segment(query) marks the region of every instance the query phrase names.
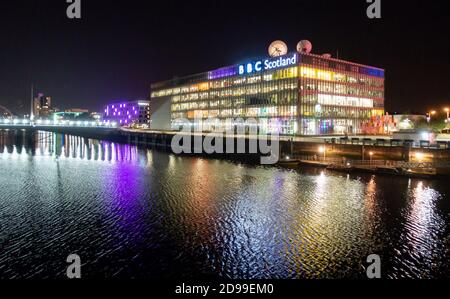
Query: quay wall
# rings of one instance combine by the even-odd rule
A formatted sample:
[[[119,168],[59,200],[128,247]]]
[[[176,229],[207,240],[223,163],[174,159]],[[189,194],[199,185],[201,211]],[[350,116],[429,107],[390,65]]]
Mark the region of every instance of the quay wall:
[[[319,158],[323,156],[319,149],[326,147],[326,158],[344,158],[354,160],[386,160],[414,162],[416,156],[419,152],[423,162],[450,162],[450,149],[413,148],[400,146],[381,146],[371,145],[330,143],[326,144],[321,142],[307,142],[282,140],[280,143],[281,158],[287,157],[316,156]],[[126,130],[110,128],[92,128],[40,127],[38,128],[28,128],[27,130],[34,131],[39,130],[72,135],[88,138],[105,140],[113,142],[133,144],[140,146],[155,147],[169,151],[171,151],[171,145],[174,134],[169,132],[150,132]],[[236,151],[238,142],[245,138],[246,149],[250,146],[248,138],[241,137],[233,137]],[[228,155],[224,154],[220,156],[231,157],[234,155]],[[193,136],[191,144],[194,145]],[[226,144],[226,138],[222,141]]]
[[[314,156],[321,157],[320,148],[325,146],[326,150],[326,157],[331,158],[344,158],[352,160],[367,160],[371,159],[371,152],[373,160],[387,160],[413,162],[417,153],[420,153],[423,162],[436,162],[441,161],[450,162],[450,149],[415,148],[399,146],[392,146],[388,145],[384,146],[353,144],[325,144],[321,142],[280,141],[280,148],[281,158],[288,156],[292,157],[303,156]],[[143,133],[127,132],[121,131],[122,139],[131,144],[162,147],[170,151],[173,134],[157,133]],[[234,137],[235,149],[240,137]],[[249,140],[245,139],[247,149],[249,145]],[[224,138],[223,143],[226,144],[228,138]],[[193,137],[190,144],[194,144]]]

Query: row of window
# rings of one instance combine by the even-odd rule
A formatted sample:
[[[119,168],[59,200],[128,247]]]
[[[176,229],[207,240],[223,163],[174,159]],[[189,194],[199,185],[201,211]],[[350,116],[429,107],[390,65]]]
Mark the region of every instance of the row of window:
[[[228,78],[220,80],[196,84],[157,91],[152,93],[152,97],[159,97],[179,95],[183,94],[206,91],[210,90],[226,88],[256,84],[264,82],[269,82],[282,80],[287,79],[298,78],[298,67],[294,67],[290,68],[282,69],[271,72],[259,75],[236,77]]]
[[[297,116],[297,106],[268,106],[266,107],[258,107],[234,109],[223,109],[201,110],[192,110],[184,112],[178,112],[172,113],[172,119],[181,119],[185,118],[190,119],[195,119],[220,118],[235,117],[233,118],[242,117],[252,118],[271,117],[293,117]]]
[[[256,97],[232,99],[225,99],[219,100],[184,103],[174,103],[171,108],[173,112],[200,109],[205,109],[210,108],[214,109],[219,108],[239,108],[251,106],[275,105],[295,105],[297,102],[297,95],[294,93],[286,93],[283,98],[283,94],[274,94],[269,97],[262,98]],[[303,104],[318,105],[350,107],[369,108],[378,108],[373,99],[324,94],[307,95],[302,101]]]
[[[351,74],[339,73],[327,70],[311,67],[302,66],[300,69],[300,76],[303,78],[315,79],[325,81],[335,82],[356,84],[361,85],[365,85],[375,87],[384,87],[384,80],[381,78],[374,77],[357,74]]]
[[[361,120],[357,119],[327,119],[305,118],[301,120],[298,133],[304,135],[312,135],[335,134],[352,133],[356,133],[360,132]]]
[[[205,131],[214,131],[218,130],[228,132],[232,132],[238,129],[247,132],[254,132],[260,134],[266,134],[270,133],[272,134],[295,135],[298,129],[297,120],[292,118],[263,118],[254,123],[244,123],[244,127],[242,122],[237,122],[232,119],[210,119],[200,122],[184,122],[179,119],[172,121],[172,130],[180,130],[181,127],[188,126],[192,127],[196,130]]]
[[[295,118],[289,117],[270,117],[258,119],[256,123],[247,123],[242,129],[242,122],[238,122],[233,118],[219,119],[216,118],[204,120],[200,122],[196,121],[183,122],[181,117],[172,121],[172,130],[179,130],[184,126],[190,126],[197,130],[206,131],[214,131],[218,130],[231,132],[238,128],[247,131],[252,131],[259,134],[265,134],[270,133],[274,134],[293,135],[297,134],[308,135],[338,134],[351,133],[356,133],[360,132],[364,122],[358,119],[339,119],[322,118],[318,119],[314,118],[304,118],[299,121]]]
[[[322,94],[318,94],[318,104],[324,105],[337,106],[349,106],[353,107],[372,108],[374,107],[374,103],[373,99],[342,96],[334,95]]]
[[[316,91],[324,93],[331,93],[344,95],[348,95],[363,96],[377,98],[383,98],[385,93],[381,90],[378,90],[362,88],[358,88],[354,86],[349,86],[318,81],[310,80],[312,81],[308,81],[302,82],[300,86],[300,90],[306,92],[316,92]]]
[[[302,66],[299,71],[298,67],[282,69],[269,73],[258,75],[227,78],[210,82],[206,82],[163,90],[152,93],[152,97],[159,97],[176,95],[196,92],[207,91],[213,89],[218,89],[239,86],[268,82],[285,79],[302,77],[303,78],[316,79],[324,81],[335,82],[349,83],[361,85],[365,85],[375,87],[384,87],[384,79],[365,75],[340,73],[312,67]]]
[[[318,67],[327,69],[331,69],[343,72],[348,72],[377,77],[384,78],[384,70],[372,67],[364,66],[342,61],[337,61],[328,59],[321,57],[315,57],[311,55],[302,55],[301,60],[302,64],[306,64],[311,65],[315,67]]]
[[[297,91],[292,91],[290,92],[281,92],[269,94],[262,97],[258,95],[253,96],[249,96],[237,98],[228,98],[205,101],[185,102],[180,103],[178,102],[173,102],[171,106],[172,112],[192,110],[198,109],[213,108],[239,108],[251,106],[275,105],[297,105],[298,95]]]
[[[298,82],[295,80],[281,80],[272,82],[256,84],[234,88],[229,88],[223,89],[219,91],[213,91],[197,93],[193,93],[178,95],[172,97],[172,102],[174,103],[203,100],[212,100],[217,98],[234,97],[248,96],[278,92],[283,91],[290,91],[297,90],[298,86]]]
[[[384,115],[384,110],[380,109],[361,108],[345,107],[329,106],[325,106],[318,104],[316,105],[300,105],[300,115],[304,117],[312,117],[316,118],[325,117],[340,118],[344,118],[355,119],[353,118],[362,119],[368,119],[374,116]]]

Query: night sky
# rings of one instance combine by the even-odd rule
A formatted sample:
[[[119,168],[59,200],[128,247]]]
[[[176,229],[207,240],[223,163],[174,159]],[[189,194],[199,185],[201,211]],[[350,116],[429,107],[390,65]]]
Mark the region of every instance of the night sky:
[[[281,1],[180,1],[96,0],[82,0],[82,20],[71,20],[66,17],[66,0],[2,1],[0,24],[0,103],[17,113],[29,112],[30,84],[35,83],[37,90],[53,97],[54,106],[61,108],[86,108],[97,111],[110,100],[148,98],[152,82],[205,71],[241,62],[250,58],[267,56],[267,48],[271,41],[278,39],[284,40],[292,51],[300,39],[309,39],[314,45],[313,53],[339,53],[340,58],[386,69],[386,109],[392,112],[424,112],[432,108],[439,109],[446,104],[450,106],[450,1],[404,1],[382,0],[382,20],[369,20],[366,15],[366,0],[330,1],[311,0]]]

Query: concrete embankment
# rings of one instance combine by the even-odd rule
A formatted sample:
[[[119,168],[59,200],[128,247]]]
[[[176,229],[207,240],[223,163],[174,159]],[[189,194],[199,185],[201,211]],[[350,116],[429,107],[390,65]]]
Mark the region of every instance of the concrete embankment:
[[[405,146],[378,145],[374,142],[365,144],[325,143],[323,139],[316,138],[297,138],[291,139],[287,137],[282,137],[280,141],[280,158],[302,156],[315,157],[322,158],[323,154],[327,158],[357,160],[382,160],[412,162],[417,162],[417,157],[420,157],[421,162],[450,162],[450,149],[413,148]],[[88,138],[105,140],[142,146],[155,147],[171,151],[172,138],[177,134],[173,132],[164,132],[156,131],[107,128],[62,128],[49,127],[38,129],[40,130],[73,135]],[[247,151],[252,143],[253,146],[255,139],[247,136],[234,136],[229,138],[224,137],[222,141],[224,145],[231,139],[234,143],[234,149],[236,153],[238,144],[244,144]],[[194,138],[200,135],[191,136],[191,145],[192,153],[196,151]],[[266,152],[256,141],[257,153]],[[238,155],[222,154],[221,156],[233,158]],[[261,156],[258,154],[250,154],[242,156]],[[205,136],[200,134],[202,142],[205,140]]]
[[[298,156],[317,156],[320,160],[324,155],[328,158],[345,158],[351,160],[379,160],[402,161],[409,162],[417,160],[417,157],[420,157],[421,162],[450,162],[450,149],[417,148],[398,146],[380,146],[372,145],[350,144],[325,144],[321,142],[297,142],[281,141],[281,151],[283,155],[289,155],[293,157]]]
[[[395,161],[414,162],[419,154],[421,162],[450,162],[450,149],[444,149],[418,148],[413,148],[405,146],[393,146],[387,145],[383,146],[355,144],[326,144],[320,138],[315,142],[311,140],[305,141],[289,140],[289,138],[283,138],[280,141],[280,158],[288,156],[305,156],[321,158],[324,153],[322,152],[325,148],[325,157],[330,158],[356,160],[386,160]],[[138,145],[162,147],[171,150],[172,139],[176,133],[166,132],[151,132],[127,130],[120,130],[117,137],[114,140]],[[224,137],[222,141],[226,146],[228,140],[232,139],[235,145],[234,149],[237,150],[237,144],[244,141],[247,150],[253,139],[243,136],[236,137]],[[192,151],[194,151],[195,142],[194,138],[199,136],[199,135],[191,136]],[[205,135],[201,135],[202,143],[205,139]],[[258,143],[258,152],[262,151]]]

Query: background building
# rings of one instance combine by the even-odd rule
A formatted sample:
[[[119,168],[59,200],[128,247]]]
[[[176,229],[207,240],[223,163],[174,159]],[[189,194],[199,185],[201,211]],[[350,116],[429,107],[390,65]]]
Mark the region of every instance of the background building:
[[[1,105],[0,106],[0,118],[12,118],[14,115],[9,109]]]
[[[96,112],[92,112],[91,114],[90,112],[90,117],[94,120],[98,122],[100,122],[102,120],[103,116],[103,114],[101,113]]]
[[[66,109],[65,112],[68,113],[80,113],[89,114],[89,110],[88,109],[74,108],[69,108],[71,109]]]
[[[152,128],[160,128],[169,126],[169,120],[172,129],[180,129],[176,120],[185,119],[197,129],[209,131],[218,127],[232,129],[235,124],[233,119],[242,118],[256,118],[259,122],[258,127],[259,133],[277,133],[287,135],[317,135],[353,133],[382,133],[384,129],[384,70],[333,58],[329,55],[316,55],[300,51],[283,56],[252,61],[200,74],[152,84],[151,105],[155,107],[152,111]]]
[[[33,104],[33,113],[35,118],[48,118],[52,117],[53,113],[57,112],[56,109],[52,108],[52,98],[44,95],[43,93],[39,93],[34,99]]]
[[[416,129],[419,124],[423,123],[427,123],[427,116],[425,115],[415,115],[407,114],[409,115],[403,114],[405,115],[393,115],[393,120],[395,124],[395,127],[396,131],[405,130],[412,130]]]
[[[53,120],[56,121],[97,121],[100,119],[95,119],[89,112],[89,110],[85,109],[71,108],[73,109],[67,109],[63,112],[57,112],[53,113]]]
[[[150,125],[150,102],[145,100],[138,100],[136,101],[131,101],[121,102],[110,104],[104,107],[103,120],[105,122],[115,122],[120,125],[123,126],[137,125],[146,126]]]

